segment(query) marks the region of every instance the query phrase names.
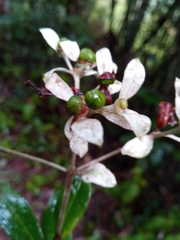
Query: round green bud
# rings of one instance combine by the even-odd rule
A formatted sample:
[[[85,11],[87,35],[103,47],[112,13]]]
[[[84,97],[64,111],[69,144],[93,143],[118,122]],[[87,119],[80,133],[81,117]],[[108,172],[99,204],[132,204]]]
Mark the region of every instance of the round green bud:
[[[81,49],[80,53],[79,60],[88,61],[92,63],[95,63],[96,61],[96,55],[95,54],[91,49],[87,48],[82,48],[84,49]]]
[[[75,114],[79,114],[81,111],[83,105],[83,101],[81,97],[79,96],[74,95],[74,96],[71,97],[67,102],[67,109],[68,109],[70,113]]]
[[[116,106],[120,108],[120,109],[124,109],[123,110],[128,108],[128,101],[126,99],[120,98],[115,101]]]
[[[100,75],[98,80],[100,85],[102,85],[107,86],[114,83],[115,79],[115,75],[112,73],[108,72],[104,72],[104,73]]]
[[[106,98],[104,94],[100,91],[96,89],[86,92],[85,96],[85,100],[88,106],[89,107],[94,109],[98,109],[102,108],[105,104],[106,102]]]

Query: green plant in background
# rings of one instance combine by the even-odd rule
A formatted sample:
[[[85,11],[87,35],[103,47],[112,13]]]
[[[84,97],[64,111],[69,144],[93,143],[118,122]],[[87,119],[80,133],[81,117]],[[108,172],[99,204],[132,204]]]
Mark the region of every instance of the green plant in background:
[[[156,126],[156,129],[150,132],[151,125],[151,121],[148,117],[128,108],[128,100],[135,95],[142,85],[145,79],[145,69],[138,58],[131,60],[125,69],[122,82],[115,80],[115,75],[117,71],[117,65],[113,62],[111,54],[108,48],[103,48],[99,50],[92,56],[93,52],[88,49],[83,50],[83,54],[80,54],[80,48],[76,42],[66,39],[60,39],[56,32],[49,28],[42,28],[40,31],[46,41],[66,63],[67,68],[61,67],[54,68],[43,75],[43,79],[45,87],[39,88],[29,80],[24,81],[26,85],[32,87],[42,98],[51,97],[58,98],[67,102],[67,108],[74,115],[65,123],[64,132],[69,141],[69,146],[72,152],[72,156],[67,167],[62,166],[52,161],[49,161],[19,152],[0,146],[0,151],[45,164],[58,170],[66,173],[66,177],[65,186],[60,188],[50,199],[48,207],[43,211],[41,223],[38,223],[31,208],[24,198],[19,195],[6,183],[2,181],[0,191],[0,224],[9,236],[13,239],[45,239],[49,240],[66,239],[72,239],[72,232],[77,223],[84,213],[91,197],[91,183],[108,188],[112,188],[117,184],[115,176],[104,164],[99,163],[117,154],[127,155],[136,158],[144,158],[152,151],[155,139],[165,137],[172,139],[179,142],[180,140],[175,134],[180,133],[179,120],[177,122],[174,115],[180,120],[180,81],[177,77],[175,80],[175,108],[168,102],[160,102]],[[89,143],[102,147],[104,139],[104,132],[101,121],[91,117],[96,114],[100,114],[109,121],[125,129],[132,131],[136,137],[126,142],[123,147],[118,147],[117,149],[81,165],[76,168],[76,160],[78,155],[82,159],[88,152]],[[118,194],[123,204],[128,204],[137,198],[140,194],[143,188],[147,188],[147,183],[142,176],[143,173],[141,168],[137,167],[131,171],[131,179],[125,182],[120,186]],[[164,225],[170,227],[173,221],[166,221],[165,217],[160,215],[151,220],[145,225],[145,229],[155,232]],[[98,79],[98,85],[91,90],[84,93],[81,90],[81,81],[82,77],[91,76],[95,75]],[[74,85],[71,87],[55,72],[68,73],[74,79]],[[25,186],[30,189],[32,186],[33,181],[40,186],[46,183],[46,178],[37,175],[32,178],[32,182]],[[33,113],[34,105],[31,104],[27,106],[31,116]],[[146,237],[150,239],[151,235],[140,233],[139,238]],[[111,96],[117,92],[119,95],[115,102]],[[160,130],[168,125],[172,128],[164,132]],[[25,108],[24,112],[24,116],[27,121],[29,117]],[[34,189],[36,195],[39,190]]]

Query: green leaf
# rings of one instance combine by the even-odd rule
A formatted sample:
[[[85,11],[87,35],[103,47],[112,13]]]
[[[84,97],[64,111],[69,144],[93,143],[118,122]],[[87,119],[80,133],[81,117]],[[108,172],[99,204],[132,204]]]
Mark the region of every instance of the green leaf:
[[[61,234],[63,238],[69,235],[76,225],[80,219],[83,215],[88,205],[91,195],[91,185],[84,182],[82,180],[80,176],[76,176],[74,179],[74,180],[73,184],[71,188],[71,192],[67,208],[65,218],[64,224],[63,225]]]
[[[0,224],[7,234],[7,235],[11,237],[12,240],[21,240],[19,239],[28,240],[42,240],[42,232],[37,220],[36,219],[32,210],[29,205],[27,201],[12,189],[8,184],[4,183],[0,183]]]
[[[56,228],[58,223],[58,219],[60,211],[60,209],[62,204],[63,192],[62,190],[54,193],[51,197],[49,201],[49,205],[44,211],[42,215],[41,224],[42,224],[42,228],[45,238],[45,240],[53,240],[56,233]]]
[[[73,240],[72,235],[71,233],[70,235],[69,235],[62,240]]]
[[[84,182],[83,182],[79,176],[76,176],[71,187],[71,191],[66,211],[65,218],[62,229],[61,233],[61,237],[65,240],[66,239],[71,239],[71,235],[70,234],[82,216],[86,209],[89,202],[89,200],[91,196],[91,185]],[[42,228],[45,238],[45,240],[53,240],[54,237],[56,233],[56,227],[57,229],[59,215],[62,203],[63,195],[63,191],[58,191],[53,194],[54,195],[50,198],[49,205],[44,211],[42,217]]]

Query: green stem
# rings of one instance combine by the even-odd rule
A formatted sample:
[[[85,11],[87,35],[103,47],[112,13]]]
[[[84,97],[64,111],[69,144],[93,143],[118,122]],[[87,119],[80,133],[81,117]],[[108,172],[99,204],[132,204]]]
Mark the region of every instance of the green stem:
[[[89,162],[85,164],[84,164],[76,169],[77,173],[79,174],[83,173],[83,172],[86,168],[90,168],[89,167],[94,165],[94,164],[105,160],[111,157],[120,153],[121,153],[121,148],[119,148],[109,153],[104,155]]]
[[[67,172],[67,169],[57,164],[44,159],[40,158],[27,154],[16,151],[2,146],[0,146],[0,150],[1,152],[9,154],[20,157],[30,160],[42,163],[49,166],[59,170],[63,172]]]
[[[72,185],[73,179],[76,173],[75,168],[76,155],[74,154],[73,153],[69,167],[67,171],[67,174],[66,179],[64,192],[63,197],[62,205],[59,217],[57,228],[56,232],[58,237],[60,232],[61,234],[61,232],[63,225],[65,217],[66,210],[67,208],[69,197],[71,191],[71,187]]]

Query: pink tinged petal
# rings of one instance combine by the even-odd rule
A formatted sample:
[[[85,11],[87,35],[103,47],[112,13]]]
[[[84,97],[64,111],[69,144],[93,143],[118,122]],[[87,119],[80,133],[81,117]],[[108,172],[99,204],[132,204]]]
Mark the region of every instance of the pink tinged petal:
[[[73,93],[71,89],[66,82],[59,77],[56,73],[53,73],[49,79],[50,80],[46,81],[45,86],[47,89],[57,97],[63,100],[68,101],[71,96],[73,96]]]
[[[176,78],[175,81],[175,111],[178,118],[180,121],[180,79],[178,78]]]
[[[97,67],[99,75],[100,75],[105,72],[111,72],[112,74],[113,68],[113,63],[111,54],[108,48],[103,48],[99,50],[96,53],[96,57]]]
[[[125,109],[122,114],[127,121],[131,127],[131,129],[138,138],[140,138],[149,132],[151,127],[151,121],[147,116],[139,114],[138,113],[134,111],[129,109]]]
[[[153,147],[154,138],[150,135],[146,135],[141,138],[142,139],[137,138],[137,137],[129,141],[122,147],[121,151],[122,155],[127,155],[131,157],[138,158],[143,158],[147,156],[151,151]]]
[[[107,187],[109,188],[114,187],[117,183],[116,179],[113,173],[102,164],[100,163],[96,163],[90,167],[82,174],[82,178],[84,182],[91,183],[93,183],[99,185],[103,187]]]
[[[84,118],[85,119],[81,119],[72,124],[71,128],[77,136],[81,138],[90,143],[97,145],[97,146],[101,147],[103,143],[103,128],[100,122],[97,120],[96,119]]]
[[[171,134],[164,136],[172,139],[178,142],[180,142],[180,137],[178,137],[172,134]]]
[[[63,51],[69,59],[73,61],[77,61],[78,57],[79,57],[80,51],[78,44],[74,41],[66,40],[67,41],[63,41],[59,42],[60,45]]]
[[[58,35],[53,29],[49,28],[43,28],[39,29],[39,30],[44,38],[51,48],[53,48],[56,52],[58,45],[58,44],[60,40],[59,36]]]
[[[109,85],[108,88],[109,91],[111,95],[112,95],[120,91],[122,84],[120,81],[116,80],[115,81],[114,83]]]
[[[135,95],[138,90],[139,90],[145,79],[145,69],[138,58],[137,58],[130,61],[125,70],[122,82],[122,87],[119,96],[119,98],[129,99],[130,98],[134,95]]]

